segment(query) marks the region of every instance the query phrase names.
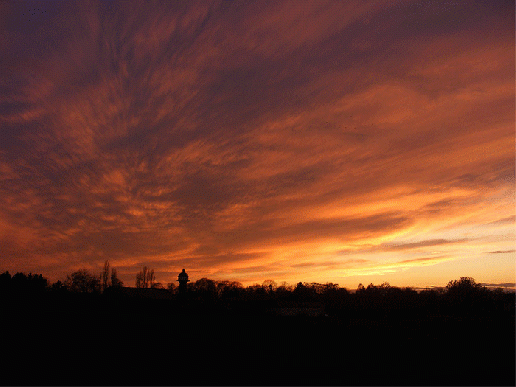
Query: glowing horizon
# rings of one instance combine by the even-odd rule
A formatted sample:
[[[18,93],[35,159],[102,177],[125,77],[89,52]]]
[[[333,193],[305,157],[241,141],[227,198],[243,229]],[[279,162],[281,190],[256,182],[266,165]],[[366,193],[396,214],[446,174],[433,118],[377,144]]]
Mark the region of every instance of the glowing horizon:
[[[136,273],[144,266],[154,268],[157,282],[174,282],[183,267],[195,279],[235,280],[247,285],[271,279],[277,282],[332,282],[348,288],[387,281],[394,286],[445,286],[448,281],[467,275],[482,283],[515,283],[515,113],[514,2],[440,1],[316,2],[266,1],[253,3],[216,1],[185,2],[5,2],[0,5],[0,72],[5,75],[0,80],[0,271],[39,273],[55,282],[81,267],[98,273],[107,259],[127,286],[133,286]]]

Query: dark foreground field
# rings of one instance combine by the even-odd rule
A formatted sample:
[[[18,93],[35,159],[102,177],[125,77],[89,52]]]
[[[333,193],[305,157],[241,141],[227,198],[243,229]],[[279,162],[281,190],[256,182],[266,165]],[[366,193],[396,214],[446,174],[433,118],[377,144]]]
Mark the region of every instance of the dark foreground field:
[[[382,300],[354,299],[359,295],[347,295],[347,301],[337,298],[323,305],[323,314],[313,317],[307,315],[283,316],[278,314],[278,302],[272,299],[226,303],[176,299],[168,300],[140,300],[101,295],[66,294],[2,300],[1,348],[4,353],[1,378],[3,385],[515,385],[514,295],[498,295],[499,301],[488,301],[470,308],[459,300],[444,300],[409,306],[394,307],[391,299],[383,308]]]

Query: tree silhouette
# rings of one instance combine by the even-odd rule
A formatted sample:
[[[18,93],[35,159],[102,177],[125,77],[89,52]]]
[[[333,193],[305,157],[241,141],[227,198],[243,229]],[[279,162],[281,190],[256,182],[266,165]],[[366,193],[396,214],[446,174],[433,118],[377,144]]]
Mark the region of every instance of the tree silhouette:
[[[448,293],[453,293],[455,292],[465,294],[469,293],[476,292],[484,288],[481,284],[476,283],[474,279],[470,277],[460,277],[460,279],[451,281],[447,284],[446,289]]]
[[[201,299],[205,301],[214,301],[218,296],[217,287],[215,281],[204,277],[196,281],[193,285],[194,291],[199,297]]]
[[[9,272],[7,271],[1,274],[0,275],[0,291],[4,292],[10,289],[11,283],[11,276]]]
[[[462,277],[458,280],[449,281],[446,287],[446,297],[449,303],[449,306],[454,313],[462,314],[467,310],[471,310],[477,313],[486,308],[486,303],[487,289],[480,284],[476,283],[474,279],[470,277]]]
[[[103,271],[101,275],[102,283],[102,289],[103,291],[109,287],[110,285],[110,266],[108,261],[106,260],[104,264]]]
[[[80,269],[68,275],[66,280],[65,285],[70,291],[80,293],[95,293],[100,292],[101,285],[99,279],[95,276],[90,273],[85,269]]]
[[[111,279],[110,277],[111,283],[111,287],[118,288],[123,286],[123,282],[118,278],[116,269],[112,267],[111,272]]]
[[[262,283],[262,287],[266,289],[269,293],[271,293],[277,289],[277,285],[275,281],[273,280],[266,280]]]
[[[59,280],[57,281],[51,285],[50,289],[54,292],[65,292],[67,289],[65,284]]]
[[[175,293],[177,288],[177,285],[175,283],[171,282],[172,283],[168,283],[167,288],[171,293]]]
[[[48,283],[47,279],[40,274],[34,274],[30,273],[27,275],[23,273],[19,272],[11,277],[12,288],[15,292],[19,294],[24,293],[40,293],[44,291],[47,287]]]
[[[136,287],[139,288],[152,288],[153,285],[155,280],[154,272],[154,268],[149,270],[145,265],[142,270],[136,275]]]
[[[297,300],[302,301],[311,301],[314,297],[315,293],[315,289],[307,284],[305,283],[299,282],[293,291],[293,295]]]

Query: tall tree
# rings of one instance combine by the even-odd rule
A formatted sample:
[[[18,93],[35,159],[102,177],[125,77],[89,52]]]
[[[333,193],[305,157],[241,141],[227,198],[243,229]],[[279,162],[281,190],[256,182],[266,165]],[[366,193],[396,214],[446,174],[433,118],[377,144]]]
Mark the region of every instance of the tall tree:
[[[154,269],[150,269],[150,271],[145,265],[142,270],[136,275],[136,287],[139,288],[147,288],[152,287],[155,281]]]
[[[116,269],[112,267],[111,272],[111,286],[114,287],[121,287],[123,286],[123,282],[118,278]]]
[[[152,288],[155,282],[155,280],[154,269],[150,269],[148,272],[147,277],[147,286],[145,287],[149,287]]]
[[[136,279],[135,284],[136,288],[142,288],[144,287],[143,272],[141,271],[136,274]]]
[[[106,260],[104,264],[103,272],[102,273],[101,277],[102,285],[102,289],[103,291],[109,287],[110,285],[110,266],[108,261]]]

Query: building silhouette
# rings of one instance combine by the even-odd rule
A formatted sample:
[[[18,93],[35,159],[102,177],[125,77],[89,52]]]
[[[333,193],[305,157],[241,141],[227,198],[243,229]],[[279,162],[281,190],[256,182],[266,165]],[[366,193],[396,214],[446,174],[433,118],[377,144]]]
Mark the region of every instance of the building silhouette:
[[[179,292],[180,294],[184,294],[186,292],[187,288],[187,283],[189,282],[188,275],[185,271],[185,269],[182,269],[182,271],[178,276],[179,288]]]

